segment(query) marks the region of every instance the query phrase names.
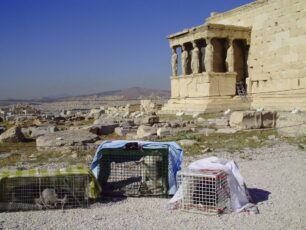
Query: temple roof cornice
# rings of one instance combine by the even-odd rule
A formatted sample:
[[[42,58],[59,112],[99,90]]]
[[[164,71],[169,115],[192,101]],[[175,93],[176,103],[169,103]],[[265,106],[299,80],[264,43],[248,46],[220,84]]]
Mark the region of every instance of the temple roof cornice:
[[[191,42],[191,41],[209,38],[223,38],[240,39],[244,39],[248,41],[250,40],[251,31],[251,27],[246,27],[230,25],[216,24],[207,23],[202,25],[183,30],[183,31],[170,35],[167,37],[170,43],[170,46],[176,46],[181,45],[187,42]]]

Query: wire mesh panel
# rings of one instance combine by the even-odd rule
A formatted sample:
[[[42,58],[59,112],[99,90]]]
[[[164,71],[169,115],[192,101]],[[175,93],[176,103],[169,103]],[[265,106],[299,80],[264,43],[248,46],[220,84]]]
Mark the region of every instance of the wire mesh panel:
[[[102,155],[100,162],[100,174],[98,178],[100,184],[102,188],[102,195],[116,195],[139,196],[160,196],[167,195],[168,189],[168,149],[104,149]]]
[[[222,171],[218,170],[193,170],[189,169],[187,170],[178,172],[177,177],[178,183],[182,193],[182,198],[180,206],[182,210],[207,214],[216,214],[223,213],[227,209],[229,209],[230,196],[226,173]]]
[[[24,177],[5,178],[0,181],[0,210],[3,211],[35,210],[48,209],[63,209],[81,207],[85,208],[89,206],[88,197],[88,187],[90,180],[88,176],[84,175],[74,175],[68,176],[57,176],[35,177]]]

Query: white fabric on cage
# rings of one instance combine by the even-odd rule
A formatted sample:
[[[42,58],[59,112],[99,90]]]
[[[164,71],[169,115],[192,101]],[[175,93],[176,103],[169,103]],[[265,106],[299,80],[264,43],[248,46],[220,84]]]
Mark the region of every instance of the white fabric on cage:
[[[225,171],[228,175],[228,184],[229,184],[231,200],[230,201],[231,209],[236,212],[239,212],[251,209],[253,210],[255,205],[251,202],[244,180],[239,171],[237,164],[232,160],[227,160],[215,157],[211,157],[199,160],[192,163],[187,167],[190,169],[201,170],[205,169],[212,170],[221,170]],[[173,197],[168,203],[167,208],[170,209],[174,209],[178,207],[179,201],[183,198],[182,187],[180,187]]]

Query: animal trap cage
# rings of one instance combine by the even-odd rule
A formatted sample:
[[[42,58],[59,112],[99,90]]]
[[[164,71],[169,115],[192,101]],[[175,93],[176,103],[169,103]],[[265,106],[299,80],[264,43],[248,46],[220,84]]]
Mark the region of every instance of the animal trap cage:
[[[168,184],[168,148],[150,149],[143,149],[136,143],[128,143],[122,148],[106,148],[102,150],[102,156],[100,160],[100,171],[98,179],[102,189],[102,195],[107,196],[125,195],[128,196],[167,196],[169,187]]]
[[[0,211],[19,211],[36,210],[53,209],[84,208],[89,207],[89,199],[94,197],[89,193],[93,192],[94,187],[93,177],[88,172],[88,170],[74,169],[64,169],[55,171],[41,170],[31,170],[23,171],[7,172],[0,174]]]
[[[224,171],[216,170],[195,170],[189,169],[187,170],[178,172],[177,177],[177,181],[180,189],[182,193],[182,198],[180,202],[180,208],[185,211],[201,213],[208,214],[220,214],[224,212],[229,209],[230,199],[230,195],[228,183],[227,179],[227,175]]]

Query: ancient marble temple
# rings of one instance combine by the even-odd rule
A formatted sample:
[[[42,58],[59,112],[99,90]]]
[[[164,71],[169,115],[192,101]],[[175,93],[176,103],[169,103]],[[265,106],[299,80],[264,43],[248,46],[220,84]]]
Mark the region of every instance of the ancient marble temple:
[[[171,61],[172,72],[171,81],[171,98],[161,111],[165,113],[181,111],[190,112],[214,112],[228,109],[239,110],[262,107],[275,110],[290,110],[295,107],[306,111],[306,10],[306,0],[259,0],[221,14],[214,13],[203,25],[187,29],[169,36],[168,38],[172,52]]]

